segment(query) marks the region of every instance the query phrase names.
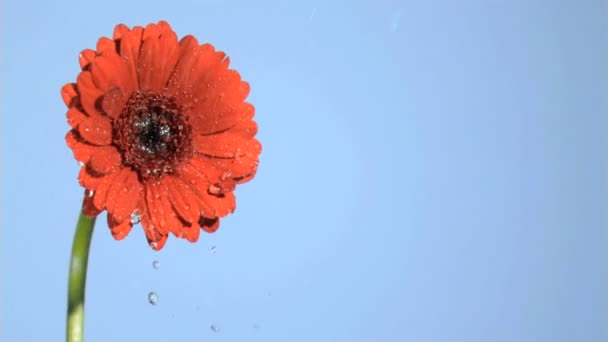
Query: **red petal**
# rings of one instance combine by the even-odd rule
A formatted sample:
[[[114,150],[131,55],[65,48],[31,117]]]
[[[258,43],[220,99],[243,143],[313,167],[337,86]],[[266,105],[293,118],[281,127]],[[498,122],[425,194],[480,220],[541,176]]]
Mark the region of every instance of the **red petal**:
[[[202,157],[200,158],[194,158],[190,160],[190,164],[196,169],[205,170],[204,174],[208,182],[219,187],[221,192],[234,191],[236,184],[233,178],[233,174],[231,170],[216,162],[216,159]]]
[[[119,176],[117,176],[113,183],[114,183],[108,192],[106,203],[107,210],[120,222],[130,218],[137,206],[138,201],[143,195],[143,187],[139,181],[136,173],[128,168],[123,168]]]
[[[164,89],[170,75],[174,68],[179,56],[177,37],[173,32],[167,32],[159,38],[151,37],[144,40],[142,45],[140,58],[138,66],[139,74],[139,85],[142,90],[155,90],[159,91]]]
[[[108,145],[112,143],[112,126],[111,122],[107,119],[100,116],[91,116],[81,122],[78,127],[78,131],[81,137],[90,143],[99,146]]]
[[[87,116],[76,108],[72,107],[68,111],[66,115],[68,120],[69,125],[73,128],[76,128],[83,120],[87,118]]]
[[[118,174],[118,172],[114,172],[103,177],[100,182],[93,196],[93,203],[96,208],[102,209],[106,207],[107,194],[115,178]]]
[[[131,93],[135,88],[134,82],[129,76],[127,68],[120,57],[116,52],[109,50],[102,56],[97,57],[91,67],[91,72],[93,80],[97,88],[105,92],[112,87],[117,87],[123,89],[125,93]]]
[[[145,189],[146,195],[146,202],[151,223],[157,230],[163,234],[167,234],[169,231],[169,226],[166,218],[173,210],[167,197],[166,188],[161,182],[153,182],[146,185]]]
[[[76,85],[75,83],[68,83],[62,87],[61,92],[62,98],[66,106],[70,107],[74,105],[74,100],[77,96]]]
[[[167,87],[169,88],[170,94],[179,98],[184,92],[189,90],[193,86],[189,81],[193,74],[193,68],[199,57],[199,48],[198,43],[195,37],[189,35],[181,39],[179,43],[179,57],[173,73],[167,83]]]
[[[92,155],[98,147],[87,143],[81,138],[76,130],[71,130],[65,137],[68,147],[72,149],[75,159],[83,163],[87,163]]]
[[[184,234],[184,236],[187,240],[191,242],[195,242],[199,239],[200,233],[200,228],[198,222],[194,222],[188,226],[184,226],[183,230]]]
[[[196,221],[200,215],[198,209],[196,202],[184,197],[187,196],[187,193],[180,181],[176,180],[171,176],[167,176],[167,183],[168,197],[172,207],[177,213],[185,222],[192,223]]]
[[[96,149],[94,153],[91,157],[88,163],[88,167],[96,173],[101,175],[116,171],[120,167],[121,163],[121,156],[114,146],[104,146]]]
[[[100,214],[102,210],[100,210],[93,205],[93,202],[92,197],[89,196],[89,190],[85,190],[84,192],[84,196],[82,208],[82,211],[84,215],[90,218],[94,218]]]
[[[113,40],[106,37],[103,37],[98,40],[96,48],[98,55],[102,55],[107,52],[110,51],[116,51],[116,48],[115,43]]]
[[[87,115],[92,116],[99,113],[95,105],[96,101],[103,95],[103,92],[98,89],[95,85],[92,78],[91,72],[87,71],[83,71],[78,75],[77,80],[77,89],[79,96],[79,100]]]
[[[133,225],[131,221],[128,219],[122,221],[118,220],[108,213],[107,218],[108,225],[111,231],[113,237],[117,240],[122,240],[128,235],[131,230]]]
[[[104,175],[100,175],[94,174],[92,170],[85,166],[80,168],[78,179],[81,186],[90,190],[94,190],[98,188],[100,184],[104,177]]]
[[[151,248],[155,250],[161,250],[165,243],[167,238],[167,234],[163,234],[158,231],[153,225],[150,220],[149,211],[147,207],[145,199],[142,197],[138,203],[138,212],[140,213],[142,226],[146,235],[146,237]]]
[[[248,155],[258,155],[261,151],[261,146],[257,140],[253,139],[248,139],[238,134],[235,134],[229,131],[212,135],[198,135],[193,138],[196,148],[197,153],[220,158],[237,158]]]
[[[213,233],[218,230],[220,221],[218,217],[212,219],[204,217],[201,217],[199,223],[201,227],[201,229],[209,233]]]
[[[210,185],[202,173],[199,172],[190,165],[185,163],[180,170],[180,184],[182,184],[183,189],[181,189],[184,198],[197,204],[199,215],[206,216],[213,216],[214,209],[203,199],[202,193],[206,193],[208,190]]]
[[[116,119],[122,111],[125,105],[127,98],[121,90],[120,88],[112,87],[107,91],[103,97],[102,102],[102,108],[105,113],[112,118]]]
[[[96,56],[96,52],[94,50],[88,49],[84,49],[80,54],[79,59],[79,63],[82,70],[85,70],[89,68],[91,63],[92,63]]]
[[[130,32],[130,29],[124,24],[119,24],[115,26],[113,34],[113,39],[116,40],[121,39],[124,34]]]
[[[126,70],[126,74],[125,77],[129,77],[133,82],[134,89],[140,88],[139,87],[137,72],[137,67],[139,60],[140,49],[142,41],[141,39],[143,31],[142,27],[137,26],[131,31],[123,34],[120,44],[120,55]],[[125,94],[126,97],[131,94]]]

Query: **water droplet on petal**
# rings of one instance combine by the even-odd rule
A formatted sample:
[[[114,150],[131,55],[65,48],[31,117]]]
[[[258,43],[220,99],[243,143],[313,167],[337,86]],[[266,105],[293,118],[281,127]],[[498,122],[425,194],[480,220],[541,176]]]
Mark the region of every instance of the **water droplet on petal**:
[[[158,246],[157,242],[151,242],[150,245],[150,247],[156,250]]]
[[[158,303],[158,296],[155,292],[151,291],[153,292],[149,292],[148,296],[148,300],[150,304],[155,305]]]
[[[140,223],[141,219],[142,218],[138,215],[137,211],[134,211],[131,215],[131,221],[133,225]]]
[[[160,227],[164,228],[166,225],[166,220],[163,218],[162,217],[159,223]]]
[[[216,333],[220,331],[220,330],[219,326],[215,325],[216,324],[211,324],[210,327],[211,330]]]
[[[228,179],[232,176],[232,174],[230,170],[226,170],[228,171],[224,171],[220,177],[220,180],[224,181]]]
[[[79,161],[78,162],[79,167],[81,167],[85,165],[83,162]]]
[[[91,190],[87,190],[87,196],[89,197],[93,197],[95,192]]]
[[[160,262],[158,260],[154,260],[152,264],[153,268],[155,269],[159,269],[160,265]]]
[[[211,184],[208,189],[209,193],[216,195],[220,194],[221,192],[221,187],[217,184]]]

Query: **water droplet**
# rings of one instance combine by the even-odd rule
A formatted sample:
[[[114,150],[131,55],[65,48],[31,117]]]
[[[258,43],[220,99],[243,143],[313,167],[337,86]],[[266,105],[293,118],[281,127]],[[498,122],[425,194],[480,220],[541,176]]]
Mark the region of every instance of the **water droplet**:
[[[232,176],[232,174],[230,170],[226,170],[228,171],[224,171],[220,177],[220,180],[224,181],[228,179]]]
[[[134,211],[131,215],[131,221],[133,225],[140,223],[141,219],[142,218],[138,215],[137,211]]]
[[[220,330],[219,326],[215,325],[216,324],[211,324],[210,327],[211,330],[216,333],[220,331]]]
[[[217,249],[215,245],[211,247],[210,250],[211,254],[215,255]]]
[[[151,242],[150,245],[150,247],[156,250],[158,246],[157,242]]]
[[[94,195],[94,191],[90,190],[87,190],[87,196],[89,197],[93,197]]]
[[[158,297],[156,293],[152,291],[148,295],[148,300],[150,304],[155,305],[158,303]]]
[[[164,228],[166,225],[166,220],[163,218],[162,217],[159,223],[160,227]]]
[[[79,161],[78,162],[78,166],[81,167],[85,165],[83,162]]]
[[[209,193],[217,195],[221,193],[221,187],[217,184],[211,184],[208,189]]]
[[[155,269],[159,269],[160,265],[160,262],[158,260],[154,260],[152,264],[153,268]]]
[[[259,330],[260,327],[259,324],[255,323],[253,325],[253,329],[258,330]]]

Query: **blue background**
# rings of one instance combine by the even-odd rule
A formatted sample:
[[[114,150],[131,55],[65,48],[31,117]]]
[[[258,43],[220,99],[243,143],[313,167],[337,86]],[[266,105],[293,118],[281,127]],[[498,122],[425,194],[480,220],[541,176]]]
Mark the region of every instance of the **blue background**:
[[[608,341],[608,3],[604,1],[286,1],[4,1],[2,7],[2,129],[1,336],[4,341],[63,341],[68,261],[73,231],[83,193],[77,182],[78,167],[63,139],[68,127],[59,89],[77,77],[79,51],[94,46],[100,36],[110,36],[115,24],[140,25],[167,19],[180,37],[190,33],[228,53],[233,65],[250,84],[263,150],[257,178],[237,189],[237,209],[213,235],[204,234],[196,245],[172,237],[160,254],[150,249],[139,226],[122,242],[113,241],[102,214],[94,233],[88,278],[86,341]],[[146,301],[150,290],[159,294],[156,307]]]

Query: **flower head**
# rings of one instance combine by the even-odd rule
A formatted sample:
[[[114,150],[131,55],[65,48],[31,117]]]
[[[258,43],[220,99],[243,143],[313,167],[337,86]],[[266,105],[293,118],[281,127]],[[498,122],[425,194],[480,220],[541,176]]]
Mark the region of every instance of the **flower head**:
[[[79,183],[87,189],[83,209],[86,215],[93,217],[106,209],[108,225],[114,238],[120,240],[129,233],[135,221],[140,220],[150,246],[157,251],[164,246],[169,233],[192,242],[197,241],[200,231],[214,232],[218,229],[219,219],[235,211],[235,185],[250,180],[256,173],[261,146],[254,137],[257,132],[253,106],[245,101],[249,91],[249,84],[242,81],[238,72],[229,69],[229,58],[209,44],[199,44],[192,35],[179,39],[166,21],[144,27],[116,26],[112,39],[101,37],[95,50],[85,49],[80,56],[81,71],[75,83],[66,84],[60,92],[68,108],[67,116],[71,129],[65,138],[76,159],[83,164],[79,176]]]

